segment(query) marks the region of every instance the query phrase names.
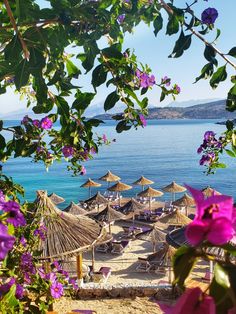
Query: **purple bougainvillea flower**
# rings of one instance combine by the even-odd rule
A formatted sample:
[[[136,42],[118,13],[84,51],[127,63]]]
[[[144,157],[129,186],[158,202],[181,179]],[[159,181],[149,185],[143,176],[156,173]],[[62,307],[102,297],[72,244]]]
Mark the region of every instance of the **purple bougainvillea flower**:
[[[35,127],[39,128],[40,126],[40,121],[36,119],[32,121],[32,123]]]
[[[22,285],[18,284],[16,284],[16,288],[15,297],[18,299],[22,299],[24,295],[24,289]]]
[[[139,116],[142,126],[145,127],[147,126],[147,122],[144,116],[140,114]]]
[[[209,25],[214,24],[218,16],[218,11],[214,8],[209,8],[205,9],[202,13],[201,17],[202,23]]]
[[[46,129],[44,130],[52,128],[53,124],[52,120],[50,118],[46,117],[44,117],[41,121],[40,125],[42,129]]]
[[[162,83],[166,85],[167,87],[170,86],[171,82],[171,79],[169,77],[165,76],[162,78]]]
[[[27,242],[24,236],[23,235],[20,239],[20,244],[25,247],[27,243]]]
[[[179,94],[181,91],[180,85],[179,87],[176,83],[174,86],[175,91]]]
[[[197,211],[194,220],[187,226],[186,231],[186,237],[192,246],[198,245],[205,240],[207,240],[214,245],[221,245],[226,243],[233,238],[235,232],[233,226],[233,201],[232,197],[224,195],[214,195],[208,198],[205,198],[202,192],[192,188],[188,186],[186,186],[189,191],[192,195],[195,201]]]
[[[204,135],[204,140],[206,141],[210,141],[215,139],[215,137],[216,133],[212,131],[206,131]]]
[[[20,211],[20,206],[17,202],[13,201],[8,201],[7,203],[6,201],[2,207],[2,210],[10,214],[6,221],[9,223],[10,223],[15,227],[24,226],[26,223],[25,219],[23,215]]]
[[[216,307],[214,301],[212,297],[205,294],[202,291],[199,287],[194,288],[190,289],[185,290],[185,291],[177,301],[175,305],[171,306],[169,305],[165,305],[160,302],[158,304],[163,312],[166,314],[200,314],[216,314]]]
[[[22,271],[24,275],[25,281],[30,281],[30,275],[32,275],[36,273],[36,271],[35,267],[33,263],[33,258],[31,254],[28,252],[26,252],[22,254],[20,261],[20,266]]]
[[[68,145],[65,145],[62,149],[62,151],[63,155],[67,158],[73,156],[74,152],[75,152],[73,147]]]
[[[83,166],[82,165],[80,175],[85,175],[86,173],[87,172],[85,167]]]
[[[201,165],[211,164],[214,161],[216,156],[214,152],[210,152],[202,156],[199,162],[200,166]]]
[[[93,147],[91,148],[90,149],[90,153],[92,154],[96,154],[97,152],[95,148]]]
[[[104,134],[103,133],[102,138],[102,139],[105,144],[108,140],[106,135]]]
[[[124,22],[125,18],[125,14],[122,14],[117,17],[117,21],[120,25],[121,24]]]
[[[34,235],[39,237],[42,241],[45,241],[46,239],[47,228],[43,225],[40,225],[39,228],[35,229],[34,234]]]
[[[1,285],[0,286],[0,297],[1,297],[9,291],[13,284],[14,286],[15,282],[15,278],[11,277],[9,281]]]
[[[24,116],[21,122],[23,124],[27,124],[29,121],[29,116],[27,115],[25,116]]]
[[[56,281],[54,282],[53,282],[50,288],[50,291],[53,298],[57,299],[61,297],[62,297],[62,296],[64,292],[63,285],[60,283]]]
[[[73,289],[77,290],[79,288],[77,283],[76,280],[77,279],[71,278],[69,280],[69,284],[71,284],[73,288]]]
[[[0,260],[4,260],[4,259],[7,254],[13,247],[15,240],[16,239],[12,236],[8,234],[8,228],[4,225],[1,222],[0,225]]]

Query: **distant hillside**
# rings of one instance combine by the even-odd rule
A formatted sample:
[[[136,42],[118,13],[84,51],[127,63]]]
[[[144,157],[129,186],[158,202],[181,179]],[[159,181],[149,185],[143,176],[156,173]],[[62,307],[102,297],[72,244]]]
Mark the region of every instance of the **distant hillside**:
[[[149,114],[147,119],[231,119],[235,118],[235,114],[225,110],[225,100],[220,100],[218,101],[213,101],[213,102],[196,105],[184,108],[182,107],[165,107],[149,108]],[[95,117],[106,120],[108,119],[112,119],[112,115],[107,114],[105,115],[99,115]]]
[[[173,101],[166,106],[167,107],[185,107],[183,108],[193,106],[200,104],[204,104],[206,103],[215,102],[220,100],[222,99],[216,98],[212,99],[190,99],[192,100],[177,102],[179,101]]]

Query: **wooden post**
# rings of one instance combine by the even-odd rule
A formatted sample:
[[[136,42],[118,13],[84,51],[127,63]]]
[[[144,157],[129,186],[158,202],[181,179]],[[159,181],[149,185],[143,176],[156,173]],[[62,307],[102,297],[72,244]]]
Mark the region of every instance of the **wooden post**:
[[[82,253],[79,253],[76,257],[77,271],[78,285],[81,287],[83,283],[83,279],[82,264]]]
[[[94,245],[92,248],[92,272],[96,271],[95,270],[95,254]]]
[[[109,234],[111,234],[111,223],[109,221]]]

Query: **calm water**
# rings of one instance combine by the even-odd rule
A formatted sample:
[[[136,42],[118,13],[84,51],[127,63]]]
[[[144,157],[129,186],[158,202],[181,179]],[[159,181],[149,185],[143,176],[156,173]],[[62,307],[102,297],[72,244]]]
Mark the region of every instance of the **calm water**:
[[[162,120],[160,121],[150,121],[148,127],[119,134],[115,132],[114,124],[110,121],[97,129],[97,133],[105,134],[111,139],[116,138],[116,143],[113,143],[109,146],[103,147],[95,159],[85,163],[87,170],[87,175],[83,176],[73,177],[67,172],[65,163],[56,163],[46,172],[44,166],[41,164],[30,163],[28,159],[11,159],[4,167],[5,172],[13,177],[15,181],[23,185],[26,190],[26,198],[33,201],[36,189],[46,189],[49,193],[54,192],[64,197],[66,200],[62,207],[72,200],[76,202],[88,197],[88,190],[80,187],[81,184],[90,177],[96,180],[107,172],[108,169],[121,177],[123,182],[130,184],[140,177],[140,175],[144,175],[155,182],[152,186],[159,189],[174,180],[181,184],[186,183],[198,188],[200,188],[210,185],[223,193],[233,195],[236,199],[236,192],[235,188],[236,176],[235,166],[236,161],[231,158],[223,157],[228,164],[228,169],[218,170],[216,174],[212,176],[206,176],[203,172],[205,168],[198,165],[199,157],[195,152],[202,140],[203,135],[206,130],[212,130],[218,133],[223,132],[225,127],[220,125],[216,125],[214,120],[192,120],[166,121]],[[124,196],[130,196],[136,194],[140,189],[140,187],[135,187],[131,190],[123,193]],[[106,186],[106,181],[100,189],[105,192]],[[166,194],[161,199],[168,199],[170,195]],[[92,190],[95,194],[96,189]]]

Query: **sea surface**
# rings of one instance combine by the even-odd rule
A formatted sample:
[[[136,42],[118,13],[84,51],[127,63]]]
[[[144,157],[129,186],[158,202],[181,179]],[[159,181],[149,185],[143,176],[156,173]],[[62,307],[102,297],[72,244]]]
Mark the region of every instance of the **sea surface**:
[[[27,158],[10,159],[4,166],[4,172],[8,175],[12,176],[15,181],[23,185],[26,191],[25,198],[28,200],[35,200],[35,191],[38,189],[45,189],[49,193],[54,192],[66,199],[66,202],[60,205],[61,209],[71,201],[77,202],[88,198],[88,190],[80,187],[89,177],[96,180],[110,170],[121,177],[123,182],[131,184],[142,175],[156,182],[151,186],[158,189],[168,184],[173,180],[180,184],[185,183],[197,188],[203,188],[209,185],[221,192],[236,197],[236,159],[225,156],[221,159],[228,164],[228,169],[218,169],[216,174],[207,176],[204,173],[204,167],[198,165],[200,157],[196,152],[197,148],[201,144],[204,132],[211,129],[219,134],[225,130],[225,126],[215,124],[216,120],[156,120],[154,121],[148,121],[148,126],[137,130],[133,130],[119,134],[115,132],[115,125],[113,121],[108,121],[103,125],[97,128],[97,134],[106,134],[109,139],[116,139],[116,142],[108,146],[102,147],[94,159],[89,161],[84,164],[87,169],[87,175],[74,177],[67,171],[65,162],[55,163],[47,172],[42,164],[33,163]],[[132,190],[122,193],[124,197],[133,196],[140,191],[140,186],[134,186]],[[159,200],[168,200],[171,196],[166,192]],[[99,190],[104,192],[107,186],[107,182],[101,182],[102,186]],[[10,125],[15,125],[14,120],[5,122]],[[98,189],[94,188],[92,191],[93,195]]]

